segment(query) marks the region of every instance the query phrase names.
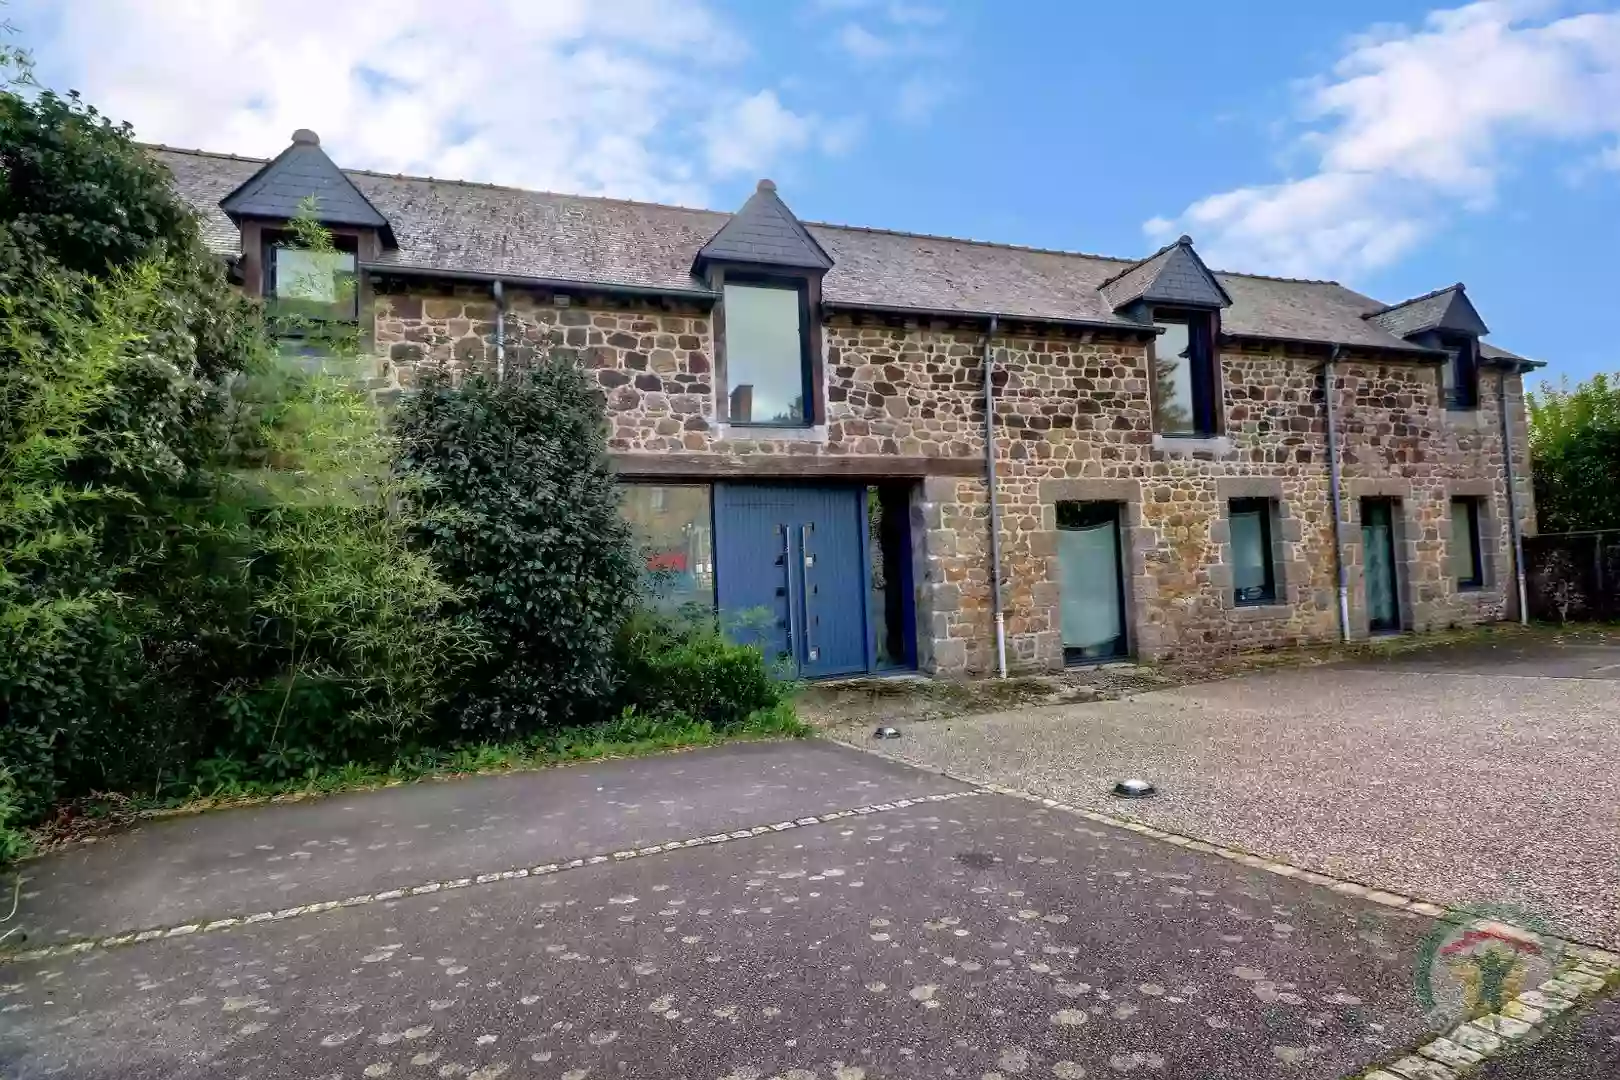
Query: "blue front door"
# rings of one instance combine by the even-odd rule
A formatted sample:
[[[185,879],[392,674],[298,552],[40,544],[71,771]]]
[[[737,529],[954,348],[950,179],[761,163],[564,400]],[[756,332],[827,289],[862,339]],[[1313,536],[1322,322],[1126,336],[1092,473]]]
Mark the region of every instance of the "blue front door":
[[[735,639],[760,643],[769,659],[782,658],[791,675],[813,677],[855,673],[868,670],[870,649],[866,613],[865,488],[855,487],[723,484],[716,486],[716,582],[722,623]]]

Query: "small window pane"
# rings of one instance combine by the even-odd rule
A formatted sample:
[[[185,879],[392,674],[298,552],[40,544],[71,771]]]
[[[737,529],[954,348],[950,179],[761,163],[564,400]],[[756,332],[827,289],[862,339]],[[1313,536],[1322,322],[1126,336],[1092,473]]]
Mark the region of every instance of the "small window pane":
[[[1451,501],[1452,533],[1449,553],[1452,574],[1460,587],[1480,587],[1483,583],[1477,505],[1473,499],[1461,498]]]
[[[710,498],[711,488],[701,485],[625,485],[621,510],[642,545],[646,575],[644,592],[655,607],[665,611],[677,611],[690,603],[709,613],[714,608],[714,578]]]
[[[1154,341],[1154,402],[1157,430],[1162,433],[1193,434],[1197,431],[1189,326],[1185,323],[1157,322],[1163,333]]]
[[[1275,593],[1270,536],[1270,507],[1266,500],[1234,500],[1230,507],[1229,528],[1235,600],[1239,603],[1258,603],[1274,599]]]
[[[800,292],[796,289],[728,284],[724,286],[724,313],[725,358],[729,388],[729,420],[738,423],[799,425],[807,422],[804,400],[806,379],[802,334]]]
[[[271,293],[277,315],[322,319],[354,320],[357,316],[357,302],[355,278],[355,253],[346,251],[318,252],[297,248],[278,246],[273,249]]]

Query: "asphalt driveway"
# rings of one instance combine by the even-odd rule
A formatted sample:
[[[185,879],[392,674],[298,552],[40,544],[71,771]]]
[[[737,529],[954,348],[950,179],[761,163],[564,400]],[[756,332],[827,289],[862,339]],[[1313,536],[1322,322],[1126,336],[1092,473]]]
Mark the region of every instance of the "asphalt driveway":
[[[1225,844],[1316,871],[1454,906],[1501,910],[1587,942],[1620,945],[1620,646],[1510,639],[1414,652],[1377,662],[1287,670],[1144,694],[1127,700],[1040,708],[907,726],[901,739],[875,746],[905,761],[1136,817],[1159,828]],[[1158,799],[1125,805],[1102,795],[1117,777],[1143,775],[1161,786]]]
[[[820,742],[742,746],[494,779],[431,785],[171,821],[26,865],[31,879],[21,918],[52,955],[0,964],[0,1074],[11,1078],[468,1077],[878,1080],[883,1077],[1338,1077],[1437,1032],[1413,988],[1434,921]],[[127,934],[146,926],[153,939],[63,952],[82,932]]]

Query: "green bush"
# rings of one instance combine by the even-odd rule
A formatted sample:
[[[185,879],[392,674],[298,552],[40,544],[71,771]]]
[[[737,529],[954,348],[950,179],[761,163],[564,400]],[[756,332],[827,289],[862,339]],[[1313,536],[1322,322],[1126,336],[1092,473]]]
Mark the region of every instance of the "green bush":
[[[1536,507],[1541,531],[1550,532],[1620,528],[1620,377],[1599,373],[1571,390],[1567,384],[1530,394],[1527,401]]]
[[[613,641],[638,587],[638,570],[629,528],[618,511],[618,492],[606,459],[603,408],[591,383],[570,359],[550,359],[500,380],[474,375],[457,385],[444,375],[431,375],[401,409],[398,421],[406,468],[423,479],[427,515],[419,535],[441,572],[469,594],[463,608],[493,647],[489,657],[468,671],[451,704],[451,720],[468,737],[502,739],[600,717],[614,689]]]
[[[757,711],[774,709],[783,702],[786,689],[757,646],[735,644],[725,639],[711,616],[696,614],[668,614],[642,609],[627,621],[619,636],[617,653],[621,675],[620,706],[653,716],[685,714],[722,732],[740,727]]]

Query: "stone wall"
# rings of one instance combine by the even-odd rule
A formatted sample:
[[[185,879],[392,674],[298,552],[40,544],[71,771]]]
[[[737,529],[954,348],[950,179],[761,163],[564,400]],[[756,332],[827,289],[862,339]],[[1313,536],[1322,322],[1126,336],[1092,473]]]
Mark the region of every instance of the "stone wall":
[[[1320,361],[1276,348],[1229,348],[1222,360],[1225,429],[1220,439],[1188,443],[1154,437],[1145,344],[1056,331],[1044,337],[999,337],[996,346],[998,487],[1009,663],[1019,669],[1052,669],[1062,663],[1055,503],[1067,499],[1123,502],[1129,637],[1138,656],[1162,658],[1335,640],[1338,616]],[[818,427],[780,435],[717,424],[710,319],[702,309],[596,302],[561,305],[548,295],[512,289],[507,298],[507,363],[519,366],[548,351],[567,350],[593,372],[608,402],[614,451],[983,459],[982,331],[968,327],[835,316],[824,325],[826,418]],[[1345,475],[1344,533],[1354,631],[1365,634],[1359,499],[1399,498],[1404,610],[1408,629],[1425,630],[1506,617],[1512,585],[1495,372],[1483,373],[1478,413],[1449,413],[1439,404],[1438,371],[1432,366],[1355,357],[1340,362],[1335,384]],[[987,492],[983,480],[937,476],[918,484],[913,502],[920,663],[931,671],[982,673],[995,666]],[[480,288],[404,289],[383,283],[376,290],[373,331],[381,376],[408,388],[425,364],[467,370],[494,363],[494,306]],[[1278,603],[1248,608],[1233,604],[1226,502],[1250,496],[1277,500]],[[1458,592],[1447,569],[1451,497],[1482,496],[1488,582],[1482,591]],[[1521,519],[1533,529],[1522,392],[1516,376],[1507,380],[1520,475]]]

